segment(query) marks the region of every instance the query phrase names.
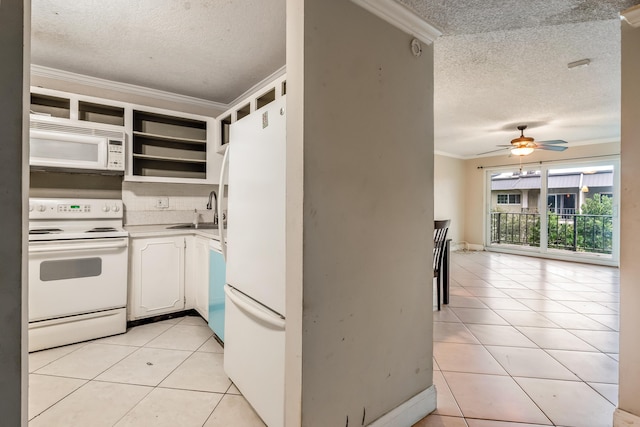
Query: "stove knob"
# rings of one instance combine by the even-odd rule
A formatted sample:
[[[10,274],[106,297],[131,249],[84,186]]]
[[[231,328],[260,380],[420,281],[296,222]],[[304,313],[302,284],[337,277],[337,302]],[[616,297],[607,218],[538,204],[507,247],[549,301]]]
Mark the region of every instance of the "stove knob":
[[[39,205],[38,204],[37,209],[40,212],[44,212],[46,210],[46,206],[44,205]]]
[[[120,209],[118,205],[113,205],[111,209],[114,212],[118,212]]]
[[[105,204],[102,208],[103,212],[108,212],[110,211],[110,207],[109,206]]]

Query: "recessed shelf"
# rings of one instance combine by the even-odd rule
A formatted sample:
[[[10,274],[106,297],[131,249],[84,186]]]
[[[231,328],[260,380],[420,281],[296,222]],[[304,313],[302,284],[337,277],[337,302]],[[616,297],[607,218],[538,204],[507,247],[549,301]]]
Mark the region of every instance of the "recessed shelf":
[[[132,171],[132,175],[142,177],[179,178],[203,180],[207,179],[207,123],[204,121],[144,111],[133,110]]]
[[[226,146],[229,142],[229,132],[230,126],[232,122],[232,118],[231,115],[230,115],[220,119],[220,142],[221,146]]]
[[[251,103],[247,103],[247,104],[243,106],[236,111],[236,121],[238,121],[247,116],[251,113],[250,104]]]
[[[197,139],[187,138],[173,137],[169,136],[150,133],[135,131],[133,131],[134,136],[140,137],[146,139],[162,141],[166,141],[177,142],[187,144],[195,144],[206,145],[207,142],[206,139]]]
[[[95,122],[120,126],[124,126],[124,108],[120,107],[116,107],[82,101],[79,101],[78,106],[78,119],[84,121]]]
[[[206,159],[202,160],[203,159],[180,158],[143,154],[135,154],[134,152],[133,157],[137,159],[142,159],[162,161],[173,162],[191,163],[198,164],[206,164]]]
[[[268,104],[274,101],[276,97],[276,92],[275,88],[272,88],[272,89],[256,99],[256,109],[259,109]]]
[[[34,114],[60,118],[70,119],[70,100],[71,99],[33,93],[31,95],[30,108],[30,112]]]

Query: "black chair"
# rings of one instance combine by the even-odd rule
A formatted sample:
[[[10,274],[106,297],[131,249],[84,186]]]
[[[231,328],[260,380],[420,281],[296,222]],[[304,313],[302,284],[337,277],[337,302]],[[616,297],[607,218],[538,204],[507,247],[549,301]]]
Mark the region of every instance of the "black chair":
[[[434,220],[434,238],[433,261],[433,277],[437,279],[437,296],[438,302],[437,304],[438,310],[441,310],[441,290],[443,287],[443,262],[446,252],[447,235],[450,222],[450,220]]]

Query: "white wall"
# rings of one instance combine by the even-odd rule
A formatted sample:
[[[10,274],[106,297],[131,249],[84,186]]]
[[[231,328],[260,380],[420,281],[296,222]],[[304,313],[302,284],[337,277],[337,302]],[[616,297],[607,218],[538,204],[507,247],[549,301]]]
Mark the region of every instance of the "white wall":
[[[622,25],[622,129],[621,171],[621,264],[620,319],[619,404],[619,408],[638,417],[640,416],[640,340],[638,340],[638,327],[640,320],[640,266],[637,257],[638,236],[640,236],[640,190],[638,186],[640,179],[640,169],[637,164],[640,157],[640,79],[640,28],[633,28],[623,20]],[[640,423],[640,417],[635,421]]]
[[[177,184],[155,183],[142,183],[124,182],[122,186],[122,198],[125,208],[125,225],[154,224],[188,223],[194,220],[194,210],[198,210],[198,222],[212,222],[215,210],[215,206],[210,210],[206,209],[210,192],[214,191],[219,195],[219,185],[211,185]],[[167,198],[169,202],[169,208],[156,208],[156,201],[159,197]],[[226,207],[226,198],[222,205]],[[220,212],[219,218],[223,218]]]
[[[0,88],[0,158],[2,162],[0,169],[1,190],[0,195],[0,223],[2,227],[2,242],[0,246],[0,334],[2,341],[0,348],[0,379],[0,413],[2,417],[0,424],[8,426],[27,426],[27,348],[26,343],[27,303],[26,236],[26,193],[28,186],[27,162],[26,125],[27,121],[24,107],[27,102],[28,80],[27,68],[29,61],[30,2],[21,0],[5,0],[0,3]]]
[[[458,247],[463,248],[465,225],[466,198],[465,197],[466,175],[465,160],[442,155],[435,155],[434,160],[434,215],[435,219],[451,219],[451,224],[448,233],[448,238],[452,238],[452,249]]]
[[[298,341],[296,323],[301,320],[301,349],[287,343],[287,356],[288,386],[297,375],[301,382],[301,420],[290,419],[291,425],[316,426],[343,426],[366,425],[432,385],[432,292],[433,150],[433,48],[425,45],[421,58],[412,57],[410,43],[412,38],[347,0],[305,0],[301,6],[289,1],[288,15],[294,12],[296,21],[289,20],[287,61],[288,79],[288,155],[303,156],[303,174],[299,165],[288,163],[289,186],[287,195],[302,201],[303,241],[294,241],[302,251],[302,284],[287,278],[287,295],[302,303],[302,312],[287,312],[287,342]],[[287,230],[300,231],[294,215],[288,217]],[[288,395],[288,410],[296,410],[296,396]],[[303,176],[303,188],[290,182]],[[298,258],[288,250],[287,263]],[[299,207],[293,202],[287,206],[296,212]],[[297,275],[295,268],[287,267],[288,274]]]

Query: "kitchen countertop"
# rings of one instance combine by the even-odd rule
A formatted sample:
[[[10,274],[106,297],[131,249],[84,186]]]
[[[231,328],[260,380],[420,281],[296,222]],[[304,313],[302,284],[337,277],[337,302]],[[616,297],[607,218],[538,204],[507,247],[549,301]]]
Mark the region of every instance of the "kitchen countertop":
[[[178,224],[152,224],[150,225],[129,225],[124,227],[125,230],[129,232],[130,237],[150,237],[178,235],[196,235],[220,241],[219,229],[169,229],[168,227]]]

